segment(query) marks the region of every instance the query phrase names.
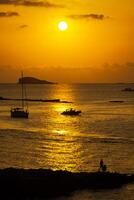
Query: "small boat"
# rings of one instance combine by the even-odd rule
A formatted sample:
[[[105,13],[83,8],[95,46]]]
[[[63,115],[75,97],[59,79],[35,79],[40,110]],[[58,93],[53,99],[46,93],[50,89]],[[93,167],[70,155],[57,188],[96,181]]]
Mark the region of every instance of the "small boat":
[[[121,100],[112,100],[108,102],[115,103],[123,103],[125,101]]]
[[[29,111],[25,110],[21,107],[17,107],[15,108],[11,108],[11,117],[14,118],[28,118],[29,113],[27,112]]]
[[[68,109],[62,112],[61,114],[64,115],[70,115],[71,116],[78,115],[82,112],[79,110],[77,112],[77,110],[70,108],[72,109]]]
[[[23,81],[22,81],[21,86],[22,92],[22,96],[21,100],[22,104],[21,107],[17,107],[11,108],[11,112],[10,110],[11,114],[11,117],[14,118],[28,118],[29,114],[28,109],[28,105],[25,104],[24,93],[24,88]],[[23,71],[21,75],[22,76],[22,80],[23,80]]]
[[[131,92],[134,92],[134,89],[132,88],[126,88],[121,91]]]

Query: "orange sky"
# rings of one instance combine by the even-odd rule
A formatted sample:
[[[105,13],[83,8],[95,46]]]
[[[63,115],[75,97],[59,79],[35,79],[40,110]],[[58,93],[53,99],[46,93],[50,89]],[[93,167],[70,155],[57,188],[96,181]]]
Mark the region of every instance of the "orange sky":
[[[16,82],[21,70],[23,70],[26,76],[35,76],[39,78],[57,82],[134,82],[134,1],[132,0],[100,0],[53,0],[49,1],[39,0],[0,0],[0,82]],[[63,32],[59,31],[57,27],[59,22],[63,20],[67,22],[69,27],[67,31]]]

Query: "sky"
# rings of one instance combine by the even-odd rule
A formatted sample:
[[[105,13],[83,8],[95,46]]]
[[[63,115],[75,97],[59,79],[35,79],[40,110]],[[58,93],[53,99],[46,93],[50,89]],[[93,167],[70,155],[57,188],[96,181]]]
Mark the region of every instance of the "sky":
[[[23,70],[25,76],[33,76],[38,78],[61,83],[72,83],[76,82],[89,83],[101,83],[130,82],[134,82],[134,0],[59,0],[0,0],[0,83],[17,82],[21,71]],[[58,24],[60,21],[64,21],[68,24],[68,28],[65,32],[58,29]]]

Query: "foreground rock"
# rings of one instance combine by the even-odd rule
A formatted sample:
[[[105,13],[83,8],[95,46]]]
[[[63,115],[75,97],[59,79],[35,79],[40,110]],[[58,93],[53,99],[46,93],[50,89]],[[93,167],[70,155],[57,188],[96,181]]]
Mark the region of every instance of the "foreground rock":
[[[6,200],[7,198],[12,199],[36,198],[40,197],[47,198],[52,198],[60,196],[68,195],[75,191],[75,190],[90,189],[102,189],[100,188],[106,189],[120,187],[124,184],[130,183],[134,181],[134,175],[130,175],[117,173],[104,172],[106,173],[98,172],[88,173],[84,172],[78,173],[74,173],[66,171],[55,171],[44,169],[20,169],[8,168],[10,169],[6,169],[0,170],[0,183],[1,195],[4,195]]]

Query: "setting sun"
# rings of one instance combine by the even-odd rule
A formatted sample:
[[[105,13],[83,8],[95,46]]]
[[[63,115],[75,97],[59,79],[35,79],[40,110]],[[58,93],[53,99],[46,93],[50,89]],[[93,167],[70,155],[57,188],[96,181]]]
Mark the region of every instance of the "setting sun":
[[[64,31],[68,29],[68,25],[65,21],[61,21],[60,23],[59,21],[58,28],[60,31]]]

